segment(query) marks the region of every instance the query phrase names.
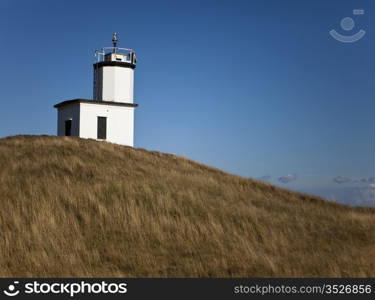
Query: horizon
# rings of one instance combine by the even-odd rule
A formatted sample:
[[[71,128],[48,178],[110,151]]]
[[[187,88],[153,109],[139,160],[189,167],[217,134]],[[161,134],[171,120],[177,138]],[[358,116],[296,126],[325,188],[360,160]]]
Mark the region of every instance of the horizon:
[[[313,194],[350,205],[375,206],[375,166],[372,159],[375,148],[373,135],[375,100],[374,70],[375,60],[371,58],[375,45],[371,29],[375,22],[370,18],[375,4],[370,1],[321,1],[305,3],[292,0],[281,2],[276,0],[230,1],[168,1],[112,2],[114,10],[103,10],[99,1],[91,1],[89,6],[83,1],[38,1],[4,1],[0,3],[1,24],[0,35],[4,46],[0,50],[4,60],[0,79],[3,83],[3,115],[0,128],[0,137],[22,134],[39,134],[56,135],[57,112],[52,106],[61,101],[78,98],[92,99],[94,50],[111,45],[112,32],[119,32],[119,46],[135,49],[138,59],[135,75],[135,103],[140,104],[135,113],[135,147],[182,155],[233,174],[260,179],[285,188]],[[334,29],[342,35],[365,30],[366,34],[357,42],[343,43],[334,39],[328,32]],[[355,22],[354,28],[346,32],[339,26],[343,17],[351,17]],[[363,9],[365,14],[355,15],[354,9]]]

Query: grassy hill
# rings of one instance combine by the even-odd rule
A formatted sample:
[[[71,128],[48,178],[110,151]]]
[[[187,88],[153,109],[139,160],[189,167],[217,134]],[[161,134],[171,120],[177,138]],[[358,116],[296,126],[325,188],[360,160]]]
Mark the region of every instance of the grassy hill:
[[[314,197],[280,189],[268,184],[227,174],[221,171],[177,156],[77,138],[34,136],[17,136],[0,140],[0,276],[95,276],[214,277],[267,276],[375,276],[375,209],[351,208]]]

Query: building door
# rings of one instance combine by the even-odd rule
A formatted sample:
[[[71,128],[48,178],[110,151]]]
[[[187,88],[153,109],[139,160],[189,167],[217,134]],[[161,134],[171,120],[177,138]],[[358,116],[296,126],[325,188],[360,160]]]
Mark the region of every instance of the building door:
[[[65,136],[71,136],[71,130],[72,124],[72,120],[66,120],[65,123]]]
[[[104,139],[104,141],[107,137],[107,118],[105,117],[98,117],[97,124],[97,138],[100,139]]]

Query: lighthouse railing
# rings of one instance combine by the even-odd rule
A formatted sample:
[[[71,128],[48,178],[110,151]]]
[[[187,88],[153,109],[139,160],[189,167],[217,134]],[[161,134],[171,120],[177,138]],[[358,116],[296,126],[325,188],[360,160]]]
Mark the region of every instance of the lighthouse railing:
[[[130,61],[131,59],[131,57],[135,57],[135,53],[133,49],[128,48],[110,47],[105,47],[98,50],[96,50],[95,53],[95,63],[104,61],[106,55],[111,53],[115,53],[119,54],[124,55],[129,58]]]

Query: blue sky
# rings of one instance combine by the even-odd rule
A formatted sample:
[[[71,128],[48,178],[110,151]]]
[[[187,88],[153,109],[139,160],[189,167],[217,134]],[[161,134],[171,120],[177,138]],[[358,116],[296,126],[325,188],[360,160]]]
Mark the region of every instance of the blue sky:
[[[375,205],[375,149],[375,70],[374,1],[345,1],[341,0],[319,1],[266,0],[228,1],[37,1],[0,0],[0,34],[2,66],[0,71],[2,116],[0,123],[0,136],[23,134],[56,134],[56,112],[52,105],[63,100],[77,98],[92,98],[92,67],[94,50],[111,44],[111,34],[115,31],[120,34],[119,46],[134,48],[139,59],[136,70],[135,101],[140,105],[136,112],[135,135],[136,147],[182,155],[242,176],[264,179],[279,186],[321,195],[346,203],[361,205]],[[333,29],[341,34],[352,35],[362,29],[367,33],[361,40],[353,43],[342,43],[332,38],[328,32]],[[349,31],[342,30],[339,22],[345,17],[351,17],[355,22],[355,27]],[[364,9],[364,15],[353,15],[353,9]]]

